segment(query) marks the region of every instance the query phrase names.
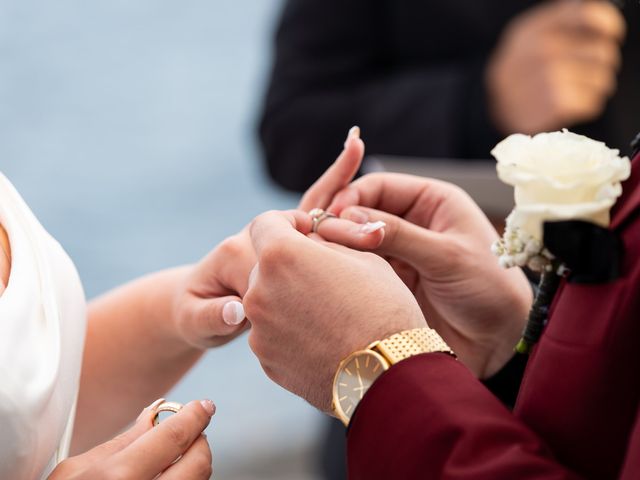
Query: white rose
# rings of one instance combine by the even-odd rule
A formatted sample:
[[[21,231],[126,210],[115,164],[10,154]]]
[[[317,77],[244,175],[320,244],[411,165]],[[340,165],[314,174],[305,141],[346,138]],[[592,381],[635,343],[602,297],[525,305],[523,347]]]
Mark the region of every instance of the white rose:
[[[515,207],[508,220],[508,228],[513,231],[522,231],[538,241],[542,241],[542,226],[545,221],[577,219],[589,221],[604,227],[610,224],[610,210],[622,192],[621,182],[629,177],[631,168],[629,159],[619,157],[619,150],[610,149],[603,143],[563,130],[562,132],[542,133],[532,137],[520,134],[511,135],[495,147],[492,152],[497,161],[498,176],[502,181],[515,187]]]

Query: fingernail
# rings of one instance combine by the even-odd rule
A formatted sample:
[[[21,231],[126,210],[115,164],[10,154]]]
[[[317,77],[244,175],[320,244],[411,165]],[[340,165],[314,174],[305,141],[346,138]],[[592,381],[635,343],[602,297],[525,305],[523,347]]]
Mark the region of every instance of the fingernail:
[[[346,148],[349,141],[353,138],[360,138],[360,127],[356,126],[353,126],[349,131],[346,139],[344,144],[345,148]]]
[[[207,399],[205,399],[200,402],[203,407],[208,414],[209,416],[213,416],[216,410],[215,404],[211,400]]]
[[[378,221],[376,222],[368,222],[365,224],[360,228],[360,232],[364,234],[370,234],[375,232],[385,227],[386,223],[382,221]]]
[[[139,415],[137,420],[144,416],[145,413],[152,410],[156,408],[165,401],[165,398],[159,398],[149,405],[149,406],[145,407]]]
[[[365,211],[355,208],[351,208],[346,210],[343,214],[343,218],[345,218],[353,222],[361,224],[365,224],[369,219],[369,215]]]
[[[245,314],[243,304],[237,301],[231,301],[224,305],[223,310],[223,319],[226,324],[231,326],[235,326],[240,324],[245,318]]]

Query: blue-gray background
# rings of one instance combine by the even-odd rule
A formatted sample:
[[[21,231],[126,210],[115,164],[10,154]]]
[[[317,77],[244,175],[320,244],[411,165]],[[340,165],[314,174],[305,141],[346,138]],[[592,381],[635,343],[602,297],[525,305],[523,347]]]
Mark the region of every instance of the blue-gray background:
[[[27,0],[0,1],[0,169],[11,179],[49,231],[58,238],[77,264],[89,298],[148,271],[197,260],[219,241],[243,227],[256,214],[269,208],[286,208],[295,205],[296,198],[277,191],[265,179],[255,139],[255,123],[270,59],[271,36],[280,1],[218,0],[58,0],[54,2]],[[242,338],[231,345],[211,352],[169,397],[179,401],[210,396],[218,404],[218,413],[209,433],[213,446],[218,479],[306,477],[304,472],[311,468],[304,455],[316,441],[321,419],[309,406],[268,381]]]

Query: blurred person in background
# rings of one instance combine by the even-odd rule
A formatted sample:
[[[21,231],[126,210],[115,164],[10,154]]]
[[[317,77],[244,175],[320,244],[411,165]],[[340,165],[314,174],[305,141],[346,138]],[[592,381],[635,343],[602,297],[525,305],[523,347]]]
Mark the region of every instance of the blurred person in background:
[[[633,112],[640,110],[640,64],[640,29],[626,30],[626,24],[637,25],[640,21],[640,3],[627,1],[623,9],[605,0],[493,1],[456,0],[447,2],[383,1],[290,0],[286,3],[276,38],[274,67],[259,130],[270,175],[284,188],[302,191],[328,166],[342,139],[342,132],[352,124],[360,125],[369,133],[368,153],[437,158],[489,159],[489,150],[505,135],[516,132],[532,134],[566,127],[626,152],[629,138],[633,138]]]

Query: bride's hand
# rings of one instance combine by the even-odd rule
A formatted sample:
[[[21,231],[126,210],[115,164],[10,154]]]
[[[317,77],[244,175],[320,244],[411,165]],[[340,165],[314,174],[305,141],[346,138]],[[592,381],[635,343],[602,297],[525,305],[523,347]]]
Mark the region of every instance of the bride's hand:
[[[162,422],[156,427],[152,426],[153,411],[148,408],[143,411],[132,428],[112,440],[78,456],[72,457],[62,462],[49,477],[49,480],[152,480],[162,473],[161,478],[166,480],[191,479],[208,480],[212,473],[212,455],[206,438],[202,433],[209,423],[216,407],[209,401],[195,401],[186,405],[176,414]]]

